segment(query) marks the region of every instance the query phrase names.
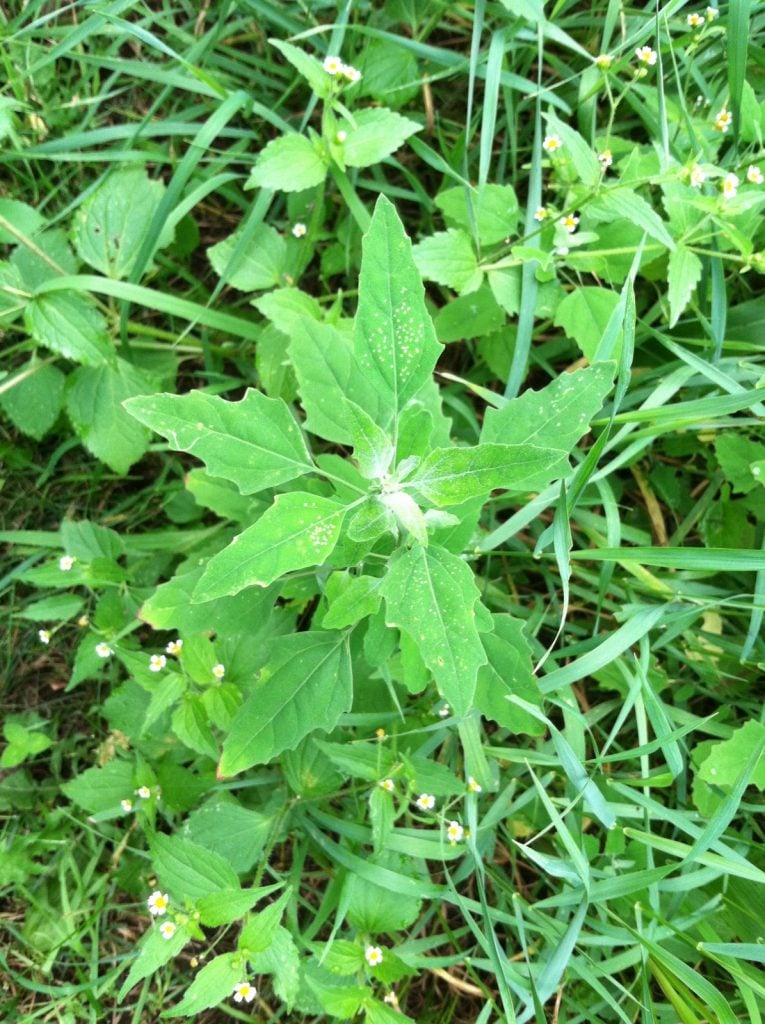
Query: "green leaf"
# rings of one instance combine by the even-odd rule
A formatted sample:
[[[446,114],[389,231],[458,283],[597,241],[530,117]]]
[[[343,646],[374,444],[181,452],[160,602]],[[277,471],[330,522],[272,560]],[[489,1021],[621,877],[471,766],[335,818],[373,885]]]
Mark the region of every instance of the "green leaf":
[[[268,289],[282,284],[286,265],[287,249],[285,239],[270,225],[261,224],[256,229],[244,248],[240,245],[241,231],[237,232],[208,249],[207,255],[213,268],[226,284],[241,291],[252,291]]]
[[[409,634],[434,677],[441,693],[459,716],[465,714],[471,709],[478,669],[487,660],[475,623],[475,606],[479,598],[479,592],[469,566],[458,557],[434,545],[426,549],[416,543],[410,550],[401,550],[392,557],[381,588],[386,604],[386,624],[390,627],[399,627]]]
[[[230,402],[197,390],[184,395],[163,394],[136,398],[124,404],[130,415],[166,438],[173,449],[187,451],[203,461],[211,474],[235,483],[241,493],[246,495],[277,486],[312,471],[314,467],[298,425],[287,405],[281,399],[272,399],[253,389],[248,389],[240,402]]]
[[[361,407],[346,397],[343,410],[344,417],[349,425],[354,458],[364,479],[380,479],[387,473],[395,454],[395,448],[385,433]]]
[[[79,256],[92,267],[108,277],[120,279],[128,278],[165,191],[162,181],[150,180],[143,166],[111,171],[100,186],[83,202],[73,221],[73,241]],[[154,250],[166,247],[173,241],[173,228],[167,222],[158,236]]]
[[[362,264],[359,282],[359,299],[354,328],[353,351],[358,370],[380,398],[377,413],[356,395],[355,386],[349,393],[386,430],[404,407],[432,378],[433,369],[442,350],[425,305],[423,288],[413,258],[411,245],[394,207],[383,195],[376,204],[371,224],[362,244]]]
[[[381,494],[379,501],[393,514],[398,525],[413,536],[417,542],[424,547],[428,546],[427,523],[425,517],[414,499],[403,490],[398,490]]]
[[[447,189],[435,197],[435,203],[442,211],[449,227],[463,228],[470,234],[474,223],[480,243],[485,246],[500,243],[517,228],[519,216],[519,204],[512,185],[485,184],[474,189],[458,186]]]
[[[79,264],[69,244],[67,234],[61,229],[52,229],[35,236],[33,248],[21,244],[13,250],[10,259],[11,265],[20,273],[25,291],[36,292],[46,283],[56,280],[63,275],[76,275]]]
[[[334,632],[310,631],[280,638],[275,641],[273,654],[263,671],[255,690],[236,715],[225,743],[218,771],[221,776],[234,775],[255,764],[265,764],[282,751],[295,748],[302,738],[317,729],[331,731],[342,714],[350,709],[352,698],[351,663],[347,640],[344,635]]]
[[[46,225],[46,221],[41,213],[33,207],[18,200],[3,197],[0,201],[0,217],[9,224],[13,231],[0,225],[0,243],[14,245],[19,241],[19,234],[30,238]]]
[[[315,94],[323,100],[329,96],[332,86],[332,78],[324,69],[322,64],[317,58],[297,47],[284,41],[272,38],[268,40],[306,80]]]
[[[538,393],[530,389],[498,409],[486,409],[481,438],[482,442],[496,442],[516,447],[528,461],[526,470],[517,474],[517,486],[527,489],[540,489],[554,479],[568,475],[569,470],[568,455],[589,429],[590,420],[599,412],[612,385],[614,363],[601,363],[569,374],[565,372]]]
[[[65,291],[47,293],[33,298],[26,307],[24,314],[26,328],[38,344],[64,357],[87,366],[97,367],[112,362],[115,356],[103,316],[83,294]]]
[[[325,597],[329,604],[329,608],[321,624],[323,629],[341,629],[354,624],[363,618],[376,612],[381,600],[379,589],[382,582],[380,578],[364,575],[351,577],[346,573],[336,572],[328,579],[325,590]]]
[[[194,842],[222,856],[235,871],[242,874],[248,872],[259,859],[273,828],[273,818],[244,807],[229,794],[219,793],[192,812],[184,825],[184,834]]]
[[[60,532],[61,542],[65,552],[82,562],[91,562],[99,558],[116,560],[124,554],[125,546],[122,538],[116,531],[84,519],[78,520],[66,519],[61,523]]]
[[[19,316],[26,306],[28,300],[25,293],[28,293],[29,289],[25,284],[18,269],[8,261],[0,261],[0,324],[8,325]],[[3,231],[0,227],[0,237]]]
[[[128,975],[120,989],[118,999],[120,1003],[124,1000],[128,993],[136,984],[155,972],[161,967],[179,954],[190,938],[188,931],[179,925],[171,939],[165,939],[160,932],[158,925],[154,925],[146,933],[140,947],[137,958],[132,963]]]
[[[324,181],[327,171],[327,163],[310,140],[302,135],[296,133],[278,137],[267,144],[258,157],[246,185],[247,188],[259,187],[287,192],[297,192],[320,185]]]
[[[290,492],[276,496],[273,504],[259,520],[236,537],[229,546],[211,558],[193,594],[193,600],[203,602],[227,595],[234,595],[249,586],[266,586],[287,572],[323,563],[336,545],[347,508],[337,502],[305,492]]]
[[[115,816],[121,814],[120,800],[132,796],[134,768],[133,764],[126,761],[114,760],[102,767],[92,767],[61,787],[64,794],[78,806],[92,814],[101,814],[112,810]]]
[[[343,144],[343,159],[347,167],[367,167],[379,162],[399,149],[406,139],[413,134],[422,130],[421,125],[386,108],[367,108],[354,112],[352,121],[346,118],[339,122],[341,127],[346,133],[346,138]]]
[[[663,221],[648,202],[632,190],[624,187],[618,187],[600,193],[587,205],[587,216],[598,222],[604,221],[609,222],[619,218],[625,218],[640,228],[649,236],[655,239],[670,250],[674,250],[675,244]]]
[[[254,954],[266,950],[271,944],[285,910],[287,904],[292,897],[292,893],[289,889],[267,906],[259,913],[250,917],[240,933],[238,944],[238,948],[247,954]],[[264,895],[268,892],[273,891],[274,887],[270,886],[258,890]]]
[[[83,604],[83,599],[77,595],[68,593],[63,593],[39,600],[28,605],[15,614],[20,618],[40,622],[48,621],[57,622],[72,618],[81,608]]]
[[[758,474],[753,474],[752,467],[765,458],[765,446],[761,443],[732,432],[726,432],[715,439],[715,453],[726,479],[732,486],[734,490],[746,494],[759,486]]]
[[[696,286],[702,274],[702,263],[700,258],[694,253],[679,243],[670,254],[668,262],[668,295],[670,311],[669,327],[673,327],[685,309]]]
[[[765,727],[753,719],[736,730],[728,740],[714,744],[708,756],[699,767],[698,778],[710,785],[718,786],[723,789],[730,789],[735,785],[742,773],[742,769],[754,752],[765,743]],[[750,784],[761,790],[765,790],[765,750],[763,750],[750,779]]]
[[[7,745],[0,756],[0,768],[9,768],[17,766],[29,758],[33,757],[49,748],[53,742],[49,737],[39,732],[34,731],[18,722],[9,721],[4,724],[3,733],[8,745]]]
[[[349,410],[349,395],[353,395],[353,403],[364,410],[377,422],[381,421],[379,410],[382,400],[376,392],[372,381],[366,377],[355,357],[350,342],[334,327],[301,317],[291,333],[290,353],[298,381],[303,406],[306,412],[305,429],[326,439],[342,444],[351,444],[354,430],[354,421]]]
[[[609,289],[589,286],[577,286],[559,304],[555,313],[554,324],[563,328],[567,335],[575,341],[588,360],[592,363],[612,313],[619,301],[618,293]],[[613,355],[617,360],[621,350],[622,336],[621,331]]]
[[[201,898],[197,902],[197,910],[200,915],[200,923],[207,927],[216,927],[226,924],[230,924],[242,918],[262,897],[264,893],[264,888],[242,890],[238,888],[233,890],[223,890]]]
[[[570,159],[582,183],[589,188],[595,187],[600,181],[602,174],[602,170],[597,156],[579,133],[552,113],[546,116],[548,132],[559,135],[564,147],[556,155],[556,159]]]
[[[420,273],[423,277],[451,288],[463,295],[478,290],[483,279],[483,271],[479,268],[477,260],[470,238],[463,230],[449,229],[446,231],[437,233],[420,241],[413,249],[414,260]]]
[[[246,980],[241,956],[237,953],[226,953],[218,956],[201,968],[179,1004],[173,1008],[162,1013],[162,1017],[191,1016],[216,1005],[232,994],[235,986],[240,982]]]
[[[54,366],[33,359],[19,370],[16,376],[23,378],[0,395],[0,406],[15,426],[23,433],[39,441],[45,436],[55,423],[63,407],[64,390],[66,381],[64,374]]]
[[[505,326],[506,318],[505,312],[494,297],[490,288],[484,284],[479,290],[457,298],[441,309],[435,319],[435,328],[438,339],[444,344],[469,338],[481,337],[494,332]]]
[[[358,507],[349,520],[348,525],[348,537],[353,541],[360,543],[372,542],[384,534],[390,532],[396,534],[396,520],[392,511],[376,496],[372,495]]]
[[[513,693],[530,704],[541,707],[541,699],[537,682],[533,672],[530,647],[523,633],[523,622],[506,614],[496,614],[492,616],[495,631],[482,634],[482,641],[487,655],[487,664],[479,669],[475,703],[482,715],[515,732],[536,736],[542,735],[545,730],[545,724],[506,699]]]
[[[183,699],[173,714],[171,722],[172,729],[184,745],[197,752],[214,760],[218,758],[218,747],[210,726],[207,712],[200,696],[195,694],[186,693]]]
[[[189,572],[178,574],[159,586],[140,609],[139,617],[156,629],[175,629],[182,632],[195,633],[210,630],[224,636],[247,632],[253,621],[262,621],[269,615],[274,599],[273,592],[266,590],[249,590],[233,597],[223,597],[203,605],[192,604],[192,594],[204,571],[204,565]]]
[[[229,864],[222,856],[179,836],[157,833],[151,842],[152,866],[158,877],[161,887],[168,890],[174,901],[181,905],[187,899],[193,902],[230,890],[240,890],[238,877]]]
[[[142,370],[118,358],[113,365],[85,366],[79,368],[70,376],[66,399],[66,409],[75,431],[87,449],[116,473],[124,476],[130,468],[148,450],[150,433],[124,410],[122,403],[128,399],[154,389],[155,381]]]
[[[371,934],[382,934],[406,929],[416,921],[421,907],[421,900],[391,898],[391,892],[385,887],[376,885],[367,879],[354,874],[349,874],[345,883],[343,895],[348,907],[347,916],[350,923],[364,933]]]
[[[526,485],[526,480],[551,461],[553,456],[549,453],[519,446],[482,443],[478,447],[434,449],[419,467],[414,475],[401,485],[406,489],[412,489],[437,506],[456,505],[476,497],[488,495],[494,488],[520,489]]]
[[[315,298],[297,288],[291,287],[284,287],[268,292],[252,300],[252,304],[266,317],[270,320],[279,331],[287,335],[291,334],[294,328],[298,327],[302,316],[319,321],[323,318],[321,307]]]

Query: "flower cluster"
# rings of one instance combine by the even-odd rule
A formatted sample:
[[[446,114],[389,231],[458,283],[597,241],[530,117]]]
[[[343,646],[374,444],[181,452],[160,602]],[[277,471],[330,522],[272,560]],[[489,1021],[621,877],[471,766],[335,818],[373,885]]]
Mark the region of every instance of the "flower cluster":
[[[344,64],[340,58],[336,56],[327,56],[323,62],[324,70],[333,77],[340,77],[346,79],[349,83],[353,84],[357,82],[361,79],[361,72],[350,65]]]

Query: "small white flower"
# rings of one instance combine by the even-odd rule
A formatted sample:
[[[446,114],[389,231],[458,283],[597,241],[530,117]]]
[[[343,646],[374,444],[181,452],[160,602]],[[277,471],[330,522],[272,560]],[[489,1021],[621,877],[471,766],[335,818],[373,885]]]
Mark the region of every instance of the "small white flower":
[[[702,26],[705,22],[704,16],[695,12],[687,15],[687,23],[689,27],[694,28]]]
[[[635,52],[637,59],[642,63],[649,66],[653,66],[657,63],[658,53],[649,46],[644,46],[637,49]]]
[[[90,621],[88,616],[83,614],[78,618],[77,623],[77,627],[84,628],[88,626]]]
[[[761,185],[765,179],[761,170],[757,165],[752,165],[747,168],[746,177],[747,182],[757,185]]]
[[[163,894],[158,890],[151,894],[147,901],[148,909],[152,916],[163,916],[167,911],[169,903],[169,898],[168,894]]]
[[[307,233],[307,228],[305,224],[301,222],[296,222],[293,226],[291,230],[292,235],[296,238],[300,238],[304,237]]]
[[[562,148],[563,142],[557,134],[550,134],[545,137],[542,144],[542,148],[549,153],[553,153]]]
[[[446,718],[450,716],[451,710],[450,706],[447,702],[439,709],[437,713],[440,718]]]
[[[607,148],[598,155],[598,159],[604,171],[612,165],[613,161],[612,151],[608,148]]]
[[[380,947],[370,945],[365,948],[365,959],[368,964],[373,967],[377,966],[383,962],[383,953]]]
[[[41,628],[38,632],[38,639],[42,644],[47,645],[50,643],[51,635],[50,631]]]
[[[610,69],[614,59],[612,55],[608,54],[599,54],[594,60],[595,65],[601,70],[606,71]]]
[[[690,173],[690,185],[695,188],[700,188],[706,179],[706,174],[701,166],[697,164],[694,164]]]
[[[534,219],[538,222],[543,222],[549,215],[547,210],[543,205],[537,208],[534,214]]]
[[[156,673],[162,671],[166,666],[167,660],[165,655],[157,655],[155,654],[150,657],[149,671]]]
[[[719,16],[719,10],[712,6],[708,6],[705,13],[708,21],[712,21],[716,20]]]
[[[727,132],[732,123],[732,114],[724,108],[716,115],[714,122],[714,128],[723,134]]]
[[[563,218],[561,222],[566,231],[571,234],[575,232],[579,223],[579,218],[574,215],[568,215]]]
[[[380,788],[388,792],[394,792],[395,786],[393,780],[389,778],[385,778],[387,779],[380,780],[378,784]]]
[[[219,663],[212,667],[212,674],[215,678],[219,680],[223,679],[225,673],[225,669],[224,665]]]
[[[434,809],[435,805],[435,798],[432,794],[423,793],[416,799],[416,804],[419,809],[426,811],[430,811]]]
[[[128,813],[133,810],[133,801],[129,799],[124,799],[120,801],[123,812]]]
[[[244,1002],[249,1003],[253,1002],[257,995],[257,989],[246,980],[235,985],[233,991],[233,998],[235,1002],[240,1003]]]
[[[135,792],[137,796],[144,800],[149,799],[151,795],[151,790],[145,785],[138,788]]]
[[[347,131],[340,129],[336,134],[336,142],[341,144],[345,142],[347,138]]]
[[[398,1009],[399,1005],[399,1001],[395,992],[393,991],[387,993],[384,997],[384,1003],[389,1005],[393,1007],[394,1009]]]
[[[183,640],[179,638],[173,641],[167,643],[165,650],[168,655],[177,656],[181,653],[183,645]]]
[[[177,927],[175,923],[171,921],[164,921],[159,927],[160,933],[165,940],[170,940],[174,935],[177,929]]]
[[[63,555],[59,560],[59,569],[62,571],[70,571],[75,563],[75,558],[69,555]]]
[[[447,837],[450,843],[456,843],[462,840],[464,836],[464,827],[456,821],[450,821],[447,828]]]
[[[737,193],[737,189],[740,182],[738,176],[733,173],[729,173],[724,178],[722,182],[722,191],[724,198],[729,199],[735,197]]]
[[[482,793],[482,787],[472,776],[468,776],[468,791],[475,793]]]
[[[99,657],[104,659],[109,658],[113,654],[113,650],[108,644],[104,642],[100,642],[95,648],[96,653]]]
[[[343,65],[341,73],[349,83],[354,84],[361,80],[362,75],[359,70],[349,65]]]
[[[343,66],[341,59],[336,56],[327,56],[323,62],[323,67],[326,72],[332,76],[335,76],[341,73]]]

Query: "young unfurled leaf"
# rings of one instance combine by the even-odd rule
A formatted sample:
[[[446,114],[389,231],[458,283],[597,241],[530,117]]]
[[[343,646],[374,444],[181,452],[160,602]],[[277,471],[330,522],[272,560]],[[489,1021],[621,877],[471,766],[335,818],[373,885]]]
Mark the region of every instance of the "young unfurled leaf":
[[[219,397],[196,391],[183,395],[162,394],[131,399],[124,406],[133,417],[167,438],[173,449],[189,452],[202,460],[212,475],[234,482],[242,494],[251,494],[286,482],[311,471],[314,467],[300,430],[290,410],[282,400],[268,398],[257,390],[249,389],[239,402],[228,402]]]
[[[426,549],[416,543],[410,550],[400,550],[393,556],[381,588],[386,604],[386,624],[406,630],[417,646],[423,659],[435,678],[441,693],[458,715],[466,714],[471,706],[479,667],[487,661],[475,623],[475,606],[480,596],[473,574],[466,562],[443,549],[432,545]]]
[[[282,751],[293,748],[307,735],[317,729],[331,731],[342,714],[350,709],[352,698],[351,660],[346,637],[340,632],[310,631],[279,638],[274,644],[273,655],[263,671],[261,681],[235,717],[225,742],[219,768],[220,776],[234,775],[256,764],[265,764]]]
[[[278,496],[265,514],[211,559],[194,591],[193,600],[203,602],[227,595],[233,595],[250,586],[266,586],[287,572],[323,563],[335,546],[347,507],[329,499],[303,492],[289,492]]]

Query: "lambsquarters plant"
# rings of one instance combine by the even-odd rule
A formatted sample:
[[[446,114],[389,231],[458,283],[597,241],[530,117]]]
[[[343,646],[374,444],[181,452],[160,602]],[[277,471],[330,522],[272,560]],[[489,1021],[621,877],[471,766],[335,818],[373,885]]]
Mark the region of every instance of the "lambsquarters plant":
[[[299,385],[299,408],[251,389],[236,402],[202,392],[132,398],[124,404],[132,416],[207,466],[188,475],[195,496],[244,528],[221,527],[145,602],[140,616],[155,628],[173,631],[164,653],[138,653],[110,638],[111,648],[146,694],[145,715],[137,736],[161,735],[129,780],[140,789],[113,794],[115,813],[129,811],[136,792],[158,885],[147,901],[154,921],[123,986],[123,995],[193,940],[204,941],[203,927],[238,925],[234,947],[206,962],[171,1015],[192,1015],[229,997],[240,1003],[255,998],[257,974],[273,973],[275,993],[299,1011],[383,1021],[395,1012],[382,1000],[393,982],[415,972],[389,945],[412,918],[388,901],[373,879],[408,897],[416,917],[419,895],[430,893],[426,864],[462,857],[466,835],[460,803],[497,786],[481,748],[481,716],[513,731],[539,732],[539,721],[508,698],[516,694],[529,706],[540,702],[522,622],[485,602],[471,563],[483,505],[497,489],[527,495],[570,473],[569,457],[611,388],[613,365],[605,362],[561,376],[547,387],[485,410],[479,445],[455,445],[433,375],[440,351],[406,234],[392,204],[380,197],[364,242],[358,306],[351,330],[296,314],[288,353]],[[163,757],[198,772],[213,757],[222,784],[258,765],[275,767],[268,790],[283,786],[282,810],[271,819],[270,843],[304,827],[344,867],[345,884],[331,940],[319,943],[320,919],[295,936],[280,923],[289,890],[254,914],[256,903],[280,887],[258,885],[268,867],[265,854],[252,889],[240,886],[250,864],[196,841],[198,819],[168,835],[155,831],[156,781],[163,781],[159,809],[170,796],[160,770]],[[359,857],[317,830],[315,800],[336,794],[349,779],[369,793],[369,848]],[[449,717],[462,743],[452,770],[420,753],[423,707]],[[407,724],[394,746],[368,722]],[[411,825],[411,804],[426,814]],[[178,748],[167,752],[168,730]]]

